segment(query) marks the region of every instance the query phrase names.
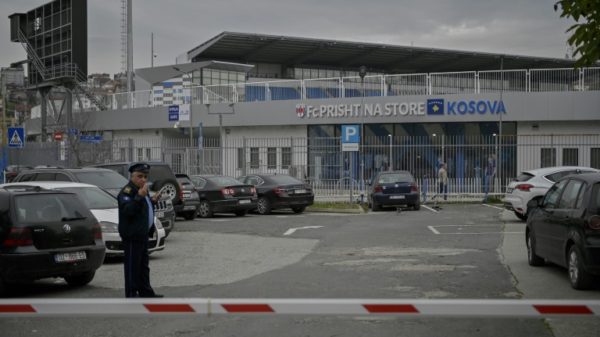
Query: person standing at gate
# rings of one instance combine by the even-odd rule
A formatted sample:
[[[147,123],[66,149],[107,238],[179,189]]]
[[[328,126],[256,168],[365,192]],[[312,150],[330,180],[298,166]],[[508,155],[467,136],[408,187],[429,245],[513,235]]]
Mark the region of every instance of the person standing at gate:
[[[154,227],[154,215],[153,204],[157,202],[158,194],[151,198],[149,196],[149,188],[147,180],[150,167],[147,163],[135,163],[129,167],[130,179],[127,185],[123,187],[118,196],[119,216],[118,230],[121,237],[124,251],[125,294],[127,298],[136,297],[163,297],[163,295],[156,294],[150,284],[149,269],[148,241]]]
[[[446,163],[441,163],[441,165],[438,171],[439,195],[443,194],[444,196],[444,200],[447,200],[447,190],[448,178],[447,167]]]

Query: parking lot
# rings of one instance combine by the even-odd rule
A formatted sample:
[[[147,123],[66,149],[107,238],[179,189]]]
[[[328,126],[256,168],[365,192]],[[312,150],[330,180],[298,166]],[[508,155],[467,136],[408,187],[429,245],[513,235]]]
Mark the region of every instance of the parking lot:
[[[600,291],[596,289],[584,292],[573,290],[569,285],[566,270],[552,266],[533,268],[527,264],[524,240],[524,224],[511,213],[492,205],[442,205],[442,209],[398,212],[394,210],[364,214],[308,213],[300,214],[279,210],[268,216],[251,214],[244,217],[217,214],[215,218],[176,222],[174,230],[167,239],[166,249],[150,256],[151,281],[157,291],[171,297],[262,298],[497,298],[600,299]],[[14,295],[18,297],[123,297],[122,263],[118,258],[105,261],[90,285],[82,288],[70,288],[61,280],[40,282],[17,289]],[[542,336],[561,336],[560,331],[598,331],[598,323],[588,320],[582,325],[576,320],[551,320],[552,332],[539,320],[517,320],[483,320],[475,318],[471,320],[460,320],[470,328],[454,330],[455,336],[484,335],[517,335],[526,331]],[[309,330],[316,332],[328,323],[338,323],[345,335],[360,336],[365,326],[377,322],[378,335],[394,335],[399,325],[405,326],[405,320],[322,317],[312,318]],[[297,317],[276,319],[209,319],[216,332],[225,333],[250,323],[257,327],[276,322],[293,330]],[[443,319],[432,319],[427,324],[407,323],[414,335],[426,335],[436,327],[441,330],[450,321]],[[54,326],[51,334],[38,319],[12,319],[4,322],[9,326],[24,321],[35,326],[37,333],[48,331],[51,336],[59,336],[62,328]],[[188,329],[180,325],[167,323],[151,336],[165,335]],[[198,325],[190,320],[178,319],[172,322],[186,322],[186,327]],[[87,324],[97,324],[91,319],[84,319]]]

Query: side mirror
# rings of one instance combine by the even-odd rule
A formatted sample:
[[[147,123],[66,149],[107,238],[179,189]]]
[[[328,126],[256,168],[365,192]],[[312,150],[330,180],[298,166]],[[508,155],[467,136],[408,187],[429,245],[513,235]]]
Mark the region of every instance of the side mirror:
[[[543,198],[535,198],[537,199],[533,199],[529,201],[528,200],[527,207],[528,209],[532,209],[536,208],[541,207]]]

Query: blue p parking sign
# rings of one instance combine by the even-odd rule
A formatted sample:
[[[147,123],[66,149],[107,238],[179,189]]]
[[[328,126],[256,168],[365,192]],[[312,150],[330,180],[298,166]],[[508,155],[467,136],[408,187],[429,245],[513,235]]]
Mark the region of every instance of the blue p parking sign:
[[[342,125],[342,137],[341,141],[342,145],[342,151],[359,151],[360,135],[360,125]]]

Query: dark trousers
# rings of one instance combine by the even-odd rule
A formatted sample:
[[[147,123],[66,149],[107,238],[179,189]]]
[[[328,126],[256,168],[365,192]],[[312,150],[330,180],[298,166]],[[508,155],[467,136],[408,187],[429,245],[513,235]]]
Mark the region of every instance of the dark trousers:
[[[442,182],[440,182],[439,185],[439,192],[440,196],[442,193],[444,196],[444,200],[447,200],[447,184],[445,184]]]
[[[150,285],[149,270],[148,239],[144,240],[123,240],[124,256],[125,293],[125,297],[148,297],[154,295],[154,291]]]

